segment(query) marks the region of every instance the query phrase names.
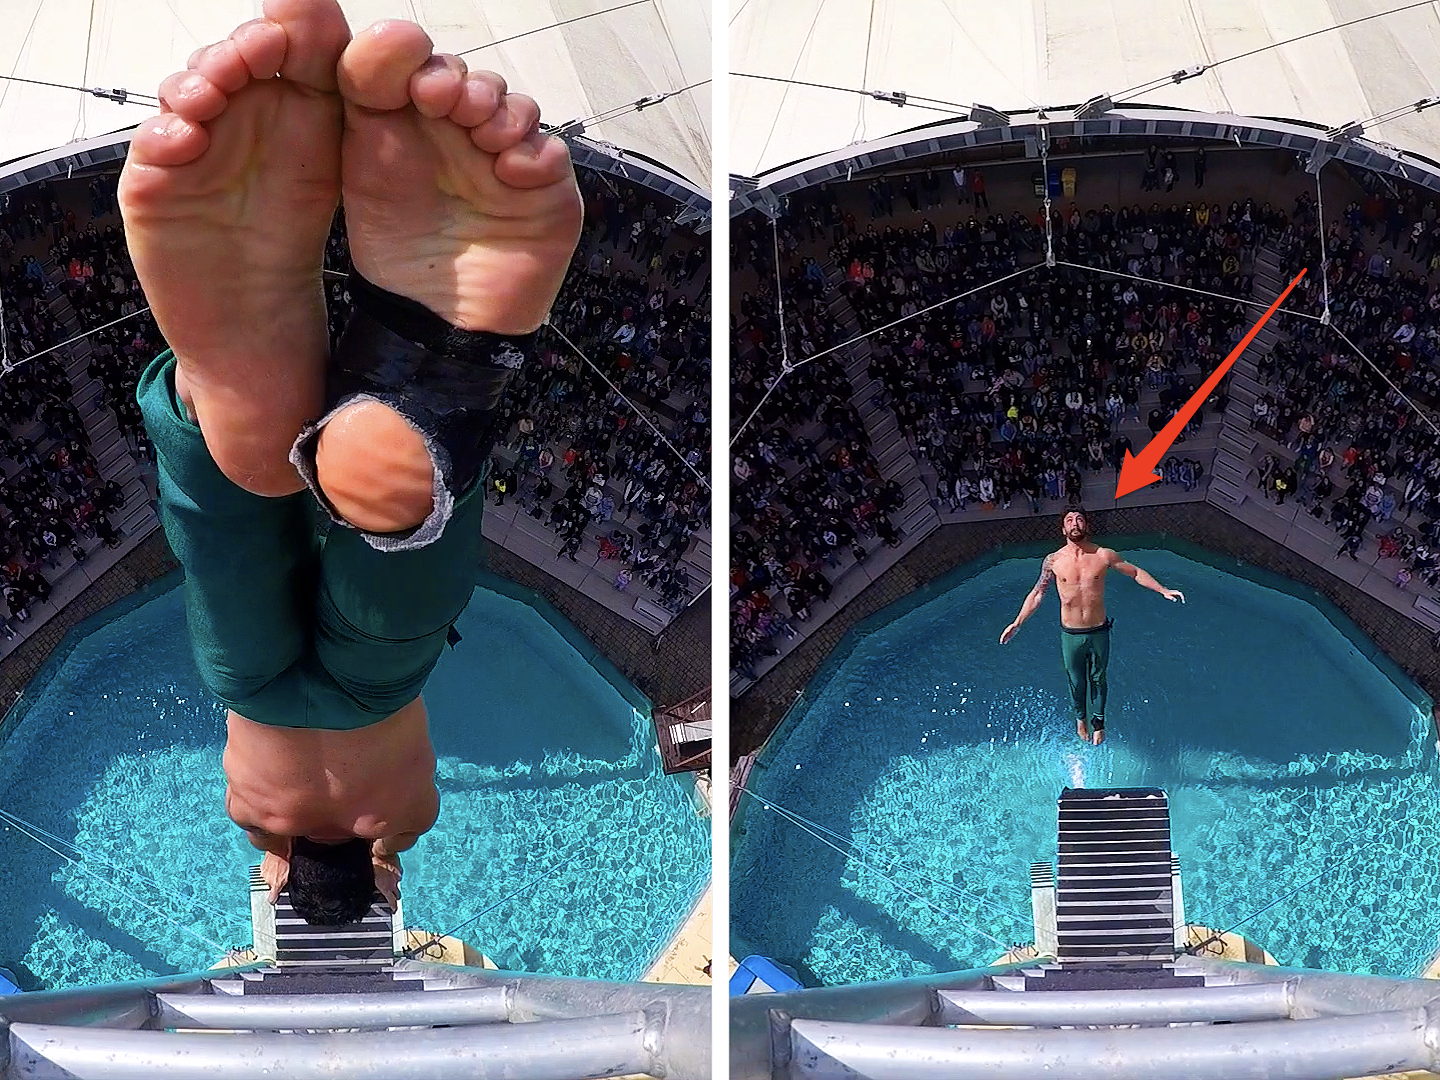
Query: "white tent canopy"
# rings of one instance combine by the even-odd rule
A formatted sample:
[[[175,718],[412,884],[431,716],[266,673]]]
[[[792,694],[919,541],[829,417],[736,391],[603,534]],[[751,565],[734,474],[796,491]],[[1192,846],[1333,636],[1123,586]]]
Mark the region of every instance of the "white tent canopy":
[[[348,19],[357,31],[385,17],[411,18],[427,29],[439,51],[463,53],[469,66],[499,71],[513,87],[536,98],[547,124],[594,117],[651,96],[677,90],[709,79],[711,29],[707,0],[369,0],[341,0]],[[0,74],[79,87],[120,88],[153,96],[163,76],[182,68],[194,49],[225,37],[235,26],[260,14],[261,0],[0,0]],[[7,161],[133,126],[154,109],[134,102],[123,105],[73,91],[0,80],[0,161]],[[587,136],[645,156],[708,192],[711,151],[709,85],[675,95],[657,105],[588,127]],[[488,43],[523,34],[527,36],[487,48]],[[594,14],[561,27],[553,24]]]
[[[1440,94],[1440,5],[1409,0],[732,0],[730,172],[754,178],[787,164],[945,119],[943,113],[910,105],[900,107],[856,94],[744,77],[758,75],[856,90],[900,91],[956,104],[961,114],[975,102],[1006,111],[1077,105],[1095,96],[1206,113],[1304,121],[1334,128]],[[1365,136],[1440,161],[1439,108],[1379,124]],[[1318,35],[1225,63],[1198,77],[1128,97],[1123,90],[1327,28]],[[1337,30],[1338,25],[1381,12],[1391,13]]]

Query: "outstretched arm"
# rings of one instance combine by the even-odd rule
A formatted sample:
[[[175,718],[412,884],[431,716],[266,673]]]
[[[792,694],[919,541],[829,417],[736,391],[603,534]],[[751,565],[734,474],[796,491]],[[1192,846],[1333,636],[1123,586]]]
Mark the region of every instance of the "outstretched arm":
[[[1107,549],[1108,563],[1109,567],[1131,578],[1141,585],[1164,596],[1171,601],[1185,602],[1185,598],[1182,592],[1164,587],[1146,571],[1128,562],[1118,553]]]
[[[1045,557],[1038,580],[1026,598],[1019,613],[1014,621],[1004,629],[1000,637],[1000,644],[1006,644],[1018,629],[1039,607],[1054,576],[1052,554]]]

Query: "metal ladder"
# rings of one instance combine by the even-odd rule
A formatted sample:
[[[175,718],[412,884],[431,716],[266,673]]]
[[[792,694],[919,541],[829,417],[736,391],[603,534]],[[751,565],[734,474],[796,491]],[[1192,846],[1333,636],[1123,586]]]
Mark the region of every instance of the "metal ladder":
[[[1065,790],[1058,801],[1058,878],[1056,894],[1056,958],[1062,966],[1080,963],[1151,966],[1175,960],[1175,917],[1168,799],[1159,789]]]

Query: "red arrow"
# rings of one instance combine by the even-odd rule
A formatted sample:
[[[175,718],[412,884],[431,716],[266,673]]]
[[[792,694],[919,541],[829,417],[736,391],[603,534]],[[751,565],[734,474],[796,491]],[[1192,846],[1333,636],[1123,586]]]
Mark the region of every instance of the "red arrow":
[[[1245,349],[1305,274],[1303,268],[1222,363],[1175,416],[1137,456],[1125,451],[1114,498],[1118,499],[1153,483],[1159,479],[1154,470],[1181,432]]]

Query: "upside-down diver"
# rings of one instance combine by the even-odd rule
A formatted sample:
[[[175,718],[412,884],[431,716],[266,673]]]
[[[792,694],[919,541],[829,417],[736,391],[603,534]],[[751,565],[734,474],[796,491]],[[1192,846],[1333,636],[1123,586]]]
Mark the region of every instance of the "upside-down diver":
[[[265,0],[264,15],[198,52],[160,87],[161,112],[135,130],[118,192],[129,251],[168,348],[143,374],[136,393],[157,455],[161,522],[185,573],[186,620],[202,684],[227,710],[226,811],[259,850],[273,903],[288,882],[291,906],[310,923],[342,926],[364,917],[377,891],[398,906],[401,853],[432,827],[440,810],[423,688],[473,591],[480,558],[485,463],[496,438],[496,409],[560,289],[581,230],[582,203],[566,145],[540,131],[537,103],[455,56],[433,54],[431,40],[415,23],[386,20],[353,37],[337,0]],[[332,356],[321,276],[326,243],[341,194],[355,272],[348,281],[356,311]]]

